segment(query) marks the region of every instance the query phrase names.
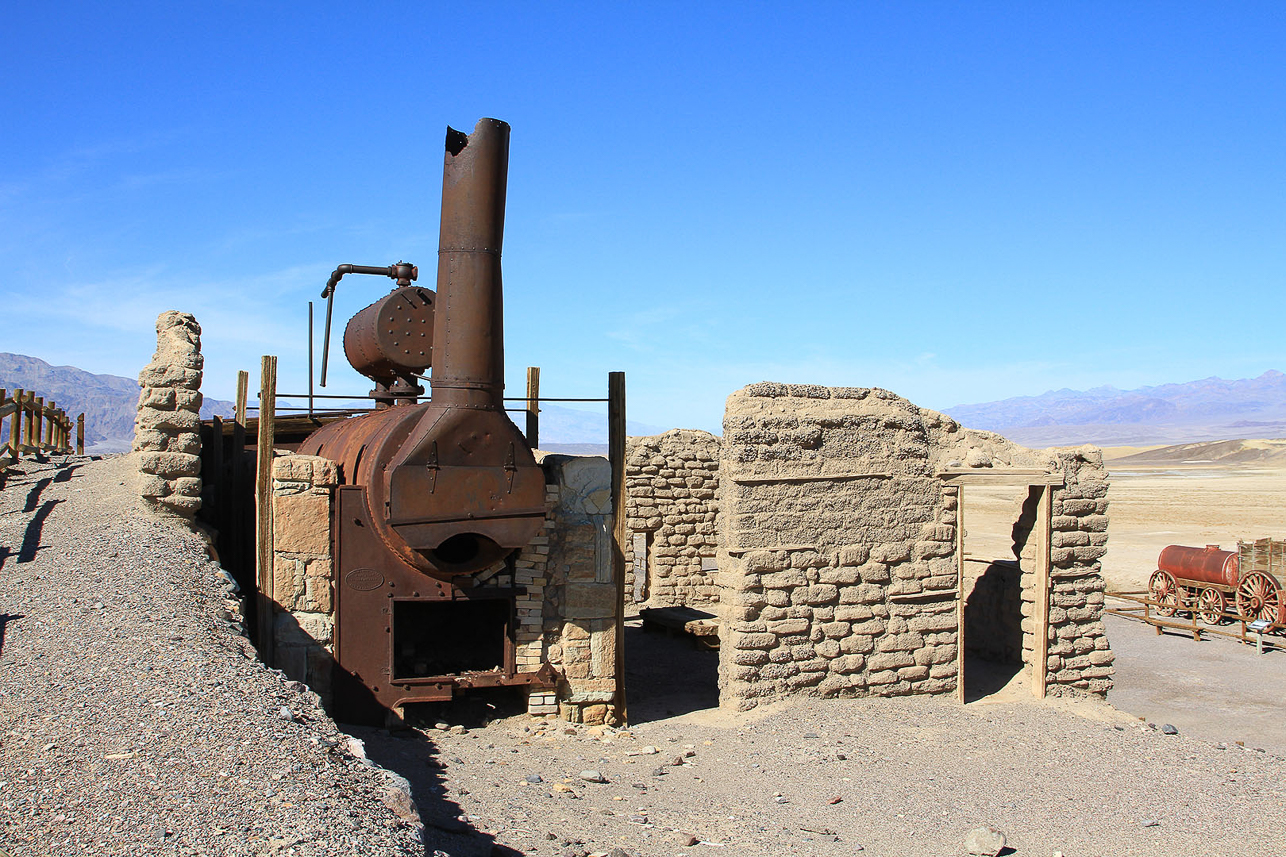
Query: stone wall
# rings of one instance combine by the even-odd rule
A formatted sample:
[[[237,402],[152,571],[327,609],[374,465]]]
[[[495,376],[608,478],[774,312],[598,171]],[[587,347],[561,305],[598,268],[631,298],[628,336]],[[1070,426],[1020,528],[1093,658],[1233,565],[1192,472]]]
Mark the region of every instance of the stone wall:
[[[191,518],[201,506],[200,447],[199,436],[203,358],[200,352],[200,326],[191,314],[167,310],[156,319],[157,347],[152,360],[140,373],[138,380],[141,388],[133,446],[141,473],[139,489],[145,502],[159,511]]]
[[[955,421],[882,390],[764,383],[748,387],[728,397],[720,475],[720,582],[727,587],[720,659],[721,705],[741,710],[786,694],[858,696],[943,693],[956,689],[958,645],[957,488],[945,478],[953,471],[1014,472],[1019,483],[1031,473],[1062,473],[1067,483],[1052,495],[1062,514],[1055,516],[1054,578],[1050,634],[1059,641],[1057,670],[1052,642],[1048,680],[1058,687],[1101,692],[1111,653],[1099,639],[1102,582],[1097,563],[1103,541],[1106,506],[1097,505],[1106,487],[1092,453],[1085,450],[1054,454],[1024,449],[996,435],[963,429]],[[1029,559],[1022,567],[1023,584],[1030,587],[1035,565]],[[1024,595],[1029,635],[1034,592]],[[1066,655],[1104,663],[1068,666]]]
[[[273,599],[279,611],[274,620],[275,665],[293,679],[305,682],[329,704],[333,658],[334,600],[331,525],[331,506],[338,477],[335,463],[317,456],[288,455],[275,458],[272,463]]]
[[[544,601],[545,657],[560,673],[557,695],[560,716],[576,723],[619,723],[616,706],[618,683],[618,621],[620,609],[612,555],[612,508],[610,468],[605,458],[546,454],[539,458],[555,499],[550,511],[549,584]]]
[[[656,436],[628,438],[626,462],[627,518],[625,600],[658,606],[679,605],[696,606],[717,603],[719,595],[715,577],[717,499],[720,438],[703,431],[675,429]]]

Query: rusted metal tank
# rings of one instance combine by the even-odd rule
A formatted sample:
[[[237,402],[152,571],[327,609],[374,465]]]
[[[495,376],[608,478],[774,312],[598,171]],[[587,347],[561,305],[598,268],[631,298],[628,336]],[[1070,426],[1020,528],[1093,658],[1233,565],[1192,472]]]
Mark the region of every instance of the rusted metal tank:
[[[1174,545],[1169,545],[1162,550],[1158,559],[1157,568],[1170,574],[1178,580],[1220,585],[1232,588],[1237,586],[1239,581],[1239,565],[1237,552],[1220,550],[1217,545],[1207,545],[1203,548]]]
[[[386,407],[365,415],[328,424],[303,441],[298,452],[326,457],[339,464],[340,482],[334,506],[336,600],[336,705],[341,715],[363,720],[371,705],[391,710],[412,702],[448,699],[458,687],[552,684],[552,668],[520,673],[514,662],[514,589],[477,586],[471,575],[495,564],[540,533],[545,517],[545,477],[525,439],[503,410],[503,337],[501,259],[510,126],[495,119],[481,119],[471,135],[447,129],[436,293],[400,280],[398,289],[356,314],[345,331],[345,352],[357,370],[377,381],[372,396]],[[430,400],[415,404],[417,376],[432,365]]]

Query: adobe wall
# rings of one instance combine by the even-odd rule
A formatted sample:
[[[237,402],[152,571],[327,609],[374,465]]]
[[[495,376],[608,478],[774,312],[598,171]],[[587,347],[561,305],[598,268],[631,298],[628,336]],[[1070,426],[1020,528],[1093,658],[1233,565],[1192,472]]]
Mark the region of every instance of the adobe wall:
[[[626,471],[626,505],[628,538],[624,547],[627,571],[625,588],[626,602],[645,602],[653,606],[702,606],[717,603],[719,595],[714,576],[717,539],[716,526],[720,438],[704,431],[675,429],[659,435],[627,438]]]
[[[1051,602],[1050,653],[1047,677],[1055,693],[1067,688],[1103,693],[1110,682],[1110,651],[1101,632],[1102,581],[1097,564],[1105,541],[1106,484],[1096,450],[1050,453],[1025,449],[994,434],[963,429],[954,421],[883,390],[762,383],[744,388],[728,398],[720,463],[719,578],[726,589],[720,660],[721,705],[742,710],[784,695],[850,696],[948,693],[956,689],[958,644],[957,488],[943,477],[950,471],[1062,472],[1067,484],[1052,495],[1058,507]],[[1021,568],[1027,617],[1035,600],[1032,556]],[[1028,555],[1035,549],[1029,529],[1014,535]],[[1023,645],[1029,661],[1035,651],[1030,640]],[[1023,624],[1029,637],[1034,628],[1029,618]]]

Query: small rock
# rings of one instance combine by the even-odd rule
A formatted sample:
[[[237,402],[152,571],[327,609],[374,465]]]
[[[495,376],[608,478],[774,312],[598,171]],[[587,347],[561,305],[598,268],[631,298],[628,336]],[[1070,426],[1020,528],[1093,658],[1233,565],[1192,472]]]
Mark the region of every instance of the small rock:
[[[816,733],[811,731],[803,734],[802,738],[809,739],[816,739],[820,736]]]
[[[1147,819],[1142,822],[1140,826],[1147,827],[1156,827],[1160,825],[1160,821],[1153,819]]]
[[[440,731],[448,731],[451,725],[444,722],[436,722],[433,728]]]
[[[532,784],[536,784],[543,783],[542,777],[538,774],[530,774],[525,777],[525,782]]]
[[[695,835],[683,833],[679,837],[680,844],[685,847],[691,847],[699,844],[700,840]]]
[[[684,765],[684,756],[675,756],[669,764],[672,767],[676,767]]]
[[[648,822],[648,816],[641,814],[634,814],[629,817],[629,822],[635,824],[646,825]]]
[[[457,724],[452,726],[448,729],[449,733],[455,735],[462,735],[467,734],[468,730],[465,726]]]
[[[281,706],[277,712],[279,717],[284,720],[294,722],[296,719],[295,715],[291,712],[289,708],[285,706]]]
[[[603,784],[608,782],[601,772],[594,770],[583,770],[578,775],[580,779],[586,782]]]
[[[1005,848],[1006,838],[1003,832],[993,827],[988,826],[973,829],[966,836],[964,840],[964,847],[969,855],[983,855],[983,857],[995,857]]]
[[[1167,723],[1162,725],[1161,730],[1162,733],[1168,735],[1178,735],[1178,729],[1172,725]]]
[[[835,805],[843,801],[843,797],[839,796],[836,796],[831,798],[826,802],[830,805]]]
[[[669,772],[663,767],[657,767],[652,771],[652,776],[664,776]]]
[[[570,786],[564,783],[557,783],[552,786],[552,791],[562,793],[570,793],[574,791]]]
[[[641,748],[638,752],[642,755],[654,755],[659,752],[656,746],[648,745]]]

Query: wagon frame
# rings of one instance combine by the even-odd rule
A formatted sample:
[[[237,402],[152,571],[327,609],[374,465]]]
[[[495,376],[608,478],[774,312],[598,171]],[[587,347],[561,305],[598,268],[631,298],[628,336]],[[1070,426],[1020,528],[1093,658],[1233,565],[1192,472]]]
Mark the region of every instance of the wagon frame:
[[[1238,541],[1236,553],[1219,551],[1217,546],[1209,544],[1201,555],[1210,559],[1236,558],[1236,585],[1184,576],[1178,567],[1163,568],[1165,554],[1170,550],[1194,551],[1199,550],[1172,546],[1163,551],[1156,570],[1150,578],[1148,590],[1157,605],[1158,614],[1170,617],[1181,611],[1194,613],[1209,625],[1224,624],[1232,614],[1246,621],[1264,621],[1273,630],[1286,626],[1286,540],[1265,539]],[[1235,610],[1228,610],[1230,600]]]

